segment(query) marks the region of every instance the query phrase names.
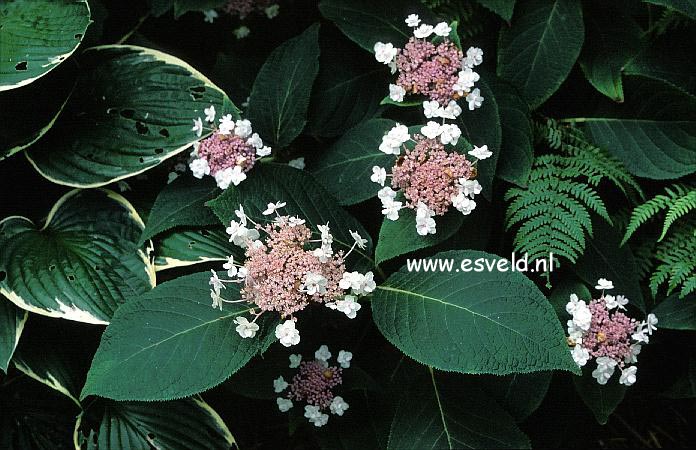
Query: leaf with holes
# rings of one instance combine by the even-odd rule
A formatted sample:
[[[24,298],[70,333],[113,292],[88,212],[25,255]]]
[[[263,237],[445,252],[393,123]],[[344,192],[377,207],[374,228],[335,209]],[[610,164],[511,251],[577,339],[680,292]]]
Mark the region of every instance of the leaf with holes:
[[[499,76],[517,86],[533,109],[541,105],[559,88],[570,72],[580,54],[584,38],[584,28],[581,4],[579,0],[527,0],[517,4],[511,27],[502,29],[498,45],[498,60],[497,71]]]
[[[229,242],[229,237],[221,227],[213,229],[212,228],[196,229],[188,228],[180,228],[163,233],[154,239],[155,267],[157,271],[215,261],[225,261],[229,255],[234,255],[236,261],[244,260],[244,250]]]
[[[268,217],[260,213],[267,208],[268,203],[281,201],[288,203],[282,210],[282,214],[295,215],[306,221],[312,232],[318,234],[317,225],[329,224],[334,239],[333,244],[334,251],[342,250],[347,252],[353,244],[354,240],[350,234],[350,230],[357,231],[367,242],[365,249],[355,248],[349,259],[348,267],[352,270],[370,270],[374,264],[371,258],[372,243],[369,235],[358,221],[340,208],[333,198],[307,173],[284,165],[274,164],[263,164],[254,169],[258,174],[236,187],[225,190],[222,195],[208,204],[224,224],[237,219],[234,211],[242,204],[247,215],[257,222],[264,223],[268,221]],[[356,266],[352,267],[351,260]]]
[[[319,24],[310,27],[300,35],[282,44],[273,51],[260,70],[254,83],[249,99],[248,117],[258,134],[273,146],[284,148],[297,137],[305,127],[313,83],[319,69],[319,45],[318,38]],[[283,74],[282,78],[277,76]]]
[[[528,438],[519,430],[512,417],[508,414],[489,397],[472,383],[463,382],[459,379],[451,379],[447,375],[438,373],[428,367],[428,376],[418,376],[403,393],[397,407],[391,427],[387,449],[392,450],[433,448],[444,449],[477,448],[531,448]]]
[[[209,389],[219,384],[242,367],[269,342],[275,339],[273,331],[276,320],[266,315],[257,321],[261,327],[255,338],[243,339],[235,330],[234,319],[241,316],[250,317],[251,307],[243,303],[225,304],[222,311],[211,307],[209,284],[210,272],[202,272],[178,278],[160,285],[152,291],[131,300],[117,311],[110,325],[103,335],[80,398],[92,395],[119,400],[168,400],[189,396]],[[230,283],[224,293],[226,299],[237,299],[239,286]],[[138,373],[138,383],[131,382],[133,373]]]
[[[6,372],[10,361],[13,356],[28,317],[28,312],[17,307],[0,294],[0,369]]]
[[[373,317],[382,334],[401,351],[415,360],[439,369],[474,374],[485,373],[498,374],[523,373],[556,369],[576,372],[577,368],[568,351],[564,333],[552,307],[531,280],[519,272],[512,272],[510,262],[495,255],[477,251],[451,251],[437,254],[431,258],[415,261],[427,264],[453,263],[451,270],[429,270],[404,267],[376,289],[372,302]]]
[[[0,40],[2,47],[0,54],[0,91],[12,89],[27,85],[54,69],[74,52],[82,40],[90,21],[90,9],[87,0],[18,0],[2,3],[0,11]]]
[[[12,216],[0,221],[0,246],[3,250],[0,254],[0,292],[21,308],[38,314],[89,323],[107,324],[115,310],[128,299],[150,290],[155,284],[154,269],[144,251],[137,244],[144,225],[134,208],[120,195],[104,190],[74,190],[65,195],[56,203],[46,219],[44,226],[40,228],[27,218]]]
[[[155,50],[133,46],[109,45],[88,49],[81,57],[82,72],[74,92],[63,112],[53,127],[38,143],[27,150],[27,156],[34,167],[45,177],[55,183],[78,187],[93,187],[100,186],[138,174],[185,150],[198,139],[192,129],[193,119],[203,116],[203,108],[214,105],[217,111],[238,116],[238,112],[223,92],[204,76],[186,63],[174,57]]]

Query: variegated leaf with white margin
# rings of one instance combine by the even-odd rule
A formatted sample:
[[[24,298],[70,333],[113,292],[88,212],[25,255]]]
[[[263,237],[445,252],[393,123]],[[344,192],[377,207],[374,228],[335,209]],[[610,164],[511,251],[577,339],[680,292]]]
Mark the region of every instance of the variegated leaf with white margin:
[[[148,291],[155,285],[154,267],[145,251],[136,244],[145,225],[127,200],[112,191],[101,190],[74,190],[65,195],[55,204],[41,229],[25,217],[12,216],[0,221],[0,293],[21,308],[41,315],[97,324],[107,324],[116,309],[128,299]]]
[[[27,150],[26,155],[32,165],[45,177],[55,183],[76,187],[99,187],[143,172],[184,151],[200,138],[192,131],[193,119],[204,116],[203,109],[213,104],[219,117],[224,112],[238,119],[238,111],[223,91],[190,65],[175,57],[155,50],[136,46],[108,45],[88,49],[80,57],[82,71],[74,92],[65,109],[51,130],[38,143]]]
[[[0,55],[0,92],[27,85],[51,71],[71,55],[81,42],[90,23],[90,9],[87,0],[17,0],[0,2],[0,41],[2,48]]]
[[[0,369],[6,372],[10,361],[13,356],[28,317],[28,312],[17,307],[0,294]]]
[[[235,261],[240,261],[244,259],[244,251],[238,247],[229,242],[228,235],[221,229],[198,229],[187,228],[185,229],[177,229],[163,233],[154,239],[154,263],[157,271],[209,262],[220,262],[220,269],[222,265],[222,261],[226,261],[229,255],[234,255]]]

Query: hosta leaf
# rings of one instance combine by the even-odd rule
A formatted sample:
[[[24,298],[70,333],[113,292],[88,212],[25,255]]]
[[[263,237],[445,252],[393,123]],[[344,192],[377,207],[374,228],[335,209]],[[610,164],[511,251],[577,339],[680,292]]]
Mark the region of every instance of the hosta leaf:
[[[514,6],[515,6],[516,0],[477,0],[480,4],[497,14],[506,21],[510,21],[512,19]]]
[[[273,51],[262,67],[254,83],[249,100],[248,116],[259,135],[272,146],[285,147],[301,133],[306,123],[312,86],[319,69],[319,45],[318,38],[319,24],[310,27],[300,35],[282,44]]]
[[[357,231],[363,238],[368,240],[365,249],[355,248],[348,261],[355,261],[357,268],[348,263],[349,270],[369,270],[372,266],[371,252],[372,248],[370,237],[358,221],[340,208],[333,198],[307,173],[284,165],[274,164],[263,164],[254,168],[255,174],[235,188],[228,188],[219,198],[207,203],[224,224],[237,219],[234,213],[241,203],[244,207],[246,214],[258,223],[265,223],[270,219],[260,213],[266,209],[268,203],[282,201],[288,203],[280,212],[289,215],[295,215],[305,220],[312,232],[318,234],[317,225],[329,224],[334,239],[333,244],[334,251],[348,251],[354,242],[349,230]]]
[[[154,242],[155,267],[157,271],[178,267],[214,261],[225,261],[229,255],[234,255],[236,260],[241,261],[244,257],[243,249],[229,242],[229,237],[221,227],[214,229],[210,228],[200,229],[187,228],[183,229],[177,229],[161,234]]]
[[[527,0],[519,2],[516,6],[516,12],[510,28],[504,28],[500,35],[498,50],[498,75],[520,88],[523,95],[533,109],[541,105],[559,88],[570,72],[582,48],[584,37],[584,29],[581,4],[579,0]]]
[[[25,324],[28,317],[28,312],[17,307],[0,294],[0,369],[6,372],[10,361],[11,360],[17,346]]]
[[[513,419],[489,397],[473,385],[461,384],[452,379],[448,379],[428,368],[429,377],[419,377],[403,392],[392,423],[387,450],[436,448],[442,449],[481,448],[530,448],[529,440],[517,427]]]
[[[679,294],[675,294],[666,298],[659,303],[652,312],[658,317],[660,327],[663,328],[677,330],[696,330],[696,295],[692,294],[680,299]]]
[[[384,0],[380,1],[360,0],[322,0],[319,5],[319,9],[323,16],[334,23],[344,34],[363,48],[371,52],[376,42],[391,42],[396,48],[401,48],[412,35],[412,30],[404,23],[404,19],[411,13],[419,14],[420,18],[427,23],[433,16],[415,3],[404,2],[399,0]]]
[[[158,195],[148,216],[147,223],[141,238],[141,243],[160,233],[178,226],[202,226],[218,224],[217,219],[213,213],[205,207],[205,202],[215,197],[220,193],[212,177],[205,177],[201,179],[197,179],[191,176],[180,176],[163,188]]]
[[[594,363],[589,363],[583,369],[583,376],[573,376],[573,380],[575,385],[576,390],[585,404],[592,412],[599,423],[603,425],[607,423],[609,417],[622,401],[626,392],[626,386],[619,384],[618,379],[618,374],[615,373],[605,386],[598,384],[596,379],[591,376],[593,368],[588,367]],[[615,371],[620,373],[619,369]]]
[[[81,431],[80,437],[86,441],[91,430],[95,431],[97,448],[101,450],[138,449],[160,448],[188,450],[227,449],[237,448],[234,438],[220,416],[206,403],[198,397],[166,402],[118,402],[110,400],[104,400],[92,406],[77,418],[76,430]],[[94,428],[86,426],[93,420]]]
[[[90,22],[90,10],[87,0],[17,0],[15,1],[4,1],[0,6],[0,44],[0,91],[17,88],[33,82],[55,68],[72,54],[80,43]]]
[[[136,245],[144,225],[133,207],[120,195],[104,190],[74,190],[62,197],[54,206],[41,229],[25,217],[9,217],[0,222],[0,247],[4,248],[0,256],[0,292],[21,308],[38,314],[89,323],[107,324],[117,308],[129,298],[150,290],[155,285],[154,270],[145,252]]]
[[[355,204],[376,196],[380,186],[370,181],[373,166],[377,165],[383,167],[389,171],[395,162],[395,156],[383,153],[379,149],[383,136],[395,125],[394,121],[386,119],[372,119],[358,125],[347,132],[310,164],[310,169],[318,181],[343,205]]]
[[[55,125],[37,144],[27,151],[27,156],[36,169],[49,180],[61,184],[80,187],[100,186],[138,174],[185,150],[198,139],[192,129],[193,119],[203,116],[203,108],[213,104],[218,112],[225,111],[237,117],[237,111],[223,92],[204,76],[186,63],[172,56],[150,49],[132,46],[110,45],[91,48],[81,57],[82,73],[72,96]]]
[[[240,316],[250,317],[251,307],[243,303],[226,304],[222,311],[211,307],[209,285],[210,271],[185,276],[165,283],[140,297],[132,299],[117,311],[110,326],[105,331],[89,372],[80,398],[92,395],[119,400],[167,400],[189,396],[209,389],[222,382],[244,365],[271,339],[275,339],[272,320],[267,316],[258,320],[261,328],[255,338],[242,339],[235,330],[234,319]],[[229,283],[224,293],[226,299],[237,299],[239,286]],[[138,373],[138,383],[133,383],[131,374]]]
[[[499,375],[557,369],[573,371],[577,370],[568,350],[563,331],[553,309],[533,282],[518,272],[487,271],[485,264],[497,264],[501,257],[478,251],[449,251],[421,261],[453,261],[453,270],[417,271],[404,267],[376,289],[372,302],[373,317],[382,334],[401,351],[415,360],[439,369],[469,373],[490,373]],[[464,259],[471,260],[468,270],[475,269],[479,259],[483,271],[475,272],[456,271]]]

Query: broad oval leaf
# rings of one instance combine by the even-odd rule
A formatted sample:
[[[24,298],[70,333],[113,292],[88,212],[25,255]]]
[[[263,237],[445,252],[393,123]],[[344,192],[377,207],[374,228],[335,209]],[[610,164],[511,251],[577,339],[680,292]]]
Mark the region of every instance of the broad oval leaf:
[[[617,374],[605,385],[598,384],[596,379],[591,376],[592,369],[589,364],[582,369],[582,376],[573,376],[573,381],[577,392],[583,402],[592,412],[598,423],[603,425],[607,423],[610,416],[618,406],[622,402],[626,392],[626,386],[619,384]]]
[[[661,328],[676,330],[696,330],[696,294],[687,295],[685,298],[680,298],[680,294],[677,293],[666,298],[657,305],[652,312],[657,316]]]
[[[174,279],[137,298],[132,299],[118,310],[102,338],[88,374],[81,398],[92,395],[119,400],[168,400],[189,396],[209,389],[221,383],[247,363],[269,341],[275,339],[272,320],[266,316],[258,320],[261,328],[256,337],[243,340],[235,330],[234,319],[241,316],[249,317],[252,307],[244,303],[226,304],[222,311],[211,307],[209,284],[210,272],[202,272]],[[225,291],[225,298],[234,300],[239,286],[230,283]],[[138,383],[132,383],[132,374],[138,374]]]
[[[0,54],[0,91],[12,89],[27,85],[54,69],[74,52],[82,40],[90,21],[90,9],[87,0],[17,0],[2,3],[0,11],[0,40],[2,47]]]
[[[134,46],[108,45],[87,49],[81,59],[83,72],[65,109],[52,129],[35,145],[26,152],[29,161],[45,177],[55,183],[78,187],[98,187],[138,174],[183,151],[199,139],[191,129],[195,118],[203,116],[203,109],[213,104],[218,111],[238,116],[238,112],[223,92],[202,74],[183,61],[155,50]]]
[[[248,117],[261,137],[273,146],[285,147],[301,133],[306,123],[312,86],[319,70],[319,45],[318,38],[319,24],[310,27],[300,35],[282,44],[272,52],[262,67],[254,83],[249,99]]]
[[[225,261],[229,255],[234,255],[236,261],[244,258],[244,250],[228,241],[229,236],[224,232],[223,227],[196,229],[187,227],[166,232],[154,239],[155,267],[157,271],[215,261]]]
[[[494,268],[503,259],[495,255],[477,251],[451,251],[438,254],[430,258],[416,261],[436,264],[451,261],[453,265],[451,271],[437,267],[429,269],[405,266],[376,289],[372,302],[373,318],[383,335],[400,350],[415,360],[439,369],[475,374],[480,373],[504,374],[522,373],[555,369],[577,371],[577,367],[570,356],[563,331],[552,307],[534,284],[520,272],[511,272],[509,262],[505,273]],[[466,260],[470,260],[468,267],[460,264]],[[486,264],[495,265],[488,271]],[[479,273],[472,271],[480,265]]]
[[[28,312],[19,308],[2,296],[0,294],[0,369],[6,372],[10,361],[11,360],[17,346],[25,324],[28,317]]]
[[[521,422],[531,415],[540,406],[548,391],[554,372],[548,372],[538,372],[526,374],[517,374],[502,376],[489,376],[479,377],[478,381],[481,388],[512,416],[517,422]]]
[[[404,390],[397,407],[391,427],[387,450],[436,448],[441,449],[481,448],[530,448],[529,439],[519,430],[512,417],[472,383],[460,383],[461,380],[445,379],[446,375],[439,374],[428,368],[429,376],[418,377]]]
[[[498,50],[498,75],[519,87],[522,93],[533,109],[541,105],[559,88],[570,72],[580,53],[584,38],[584,28],[581,4],[579,0],[527,0],[517,4],[511,27],[503,30],[500,35]]]
[[[355,248],[348,262],[355,261],[356,268],[349,264],[350,270],[370,270],[374,264],[371,258],[372,244],[370,237],[361,224],[339,206],[331,196],[309,175],[304,172],[285,165],[273,164],[262,164],[254,169],[255,175],[234,188],[229,188],[219,197],[208,204],[224,224],[237,219],[234,211],[242,204],[247,215],[257,222],[266,224],[268,217],[261,214],[270,202],[288,202],[281,212],[288,215],[295,215],[305,220],[312,232],[318,234],[317,225],[329,224],[334,239],[333,244],[334,251],[342,250],[346,252],[352,247],[354,240],[350,234],[350,230],[357,231],[367,242],[365,249]]]
[[[318,181],[343,205],[352,205],[376,196],[379,186],[370,181],[373,166],[381,166],[389,170],[393,166],[395,158],[380,151],[379,146],[383,137],[395,124],[394,120],[382,119],[372,119],[358,125],[347,132],[336,141],[333,145],[311,162],[310,169]]]
[[[0,292],[21,308],[41,315],[97,324],[107,324],[115,310],[130,297],[147,292],[155,285],[154,268],[146,254],[137,244],[144,225],[134,208],[121,195],[105,190],[74,190],[62,197],[54,206],[48,216],[43,227],[39,228],[27,218],[14,216],[0,221],[0,275],[4,275],[0,285]]]

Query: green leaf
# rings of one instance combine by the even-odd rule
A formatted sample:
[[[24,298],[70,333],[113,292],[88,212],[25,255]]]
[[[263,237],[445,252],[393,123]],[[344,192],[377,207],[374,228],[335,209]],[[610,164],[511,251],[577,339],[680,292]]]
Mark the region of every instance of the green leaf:
[[[178,226],[200,226],[213,225],[218,223],[214,214],[205,207],[205,203],[218,195],[219,191],[212,177],[205,177],[201,180],[188,175],[178,177],[160,191],[148,216],[147,224],[139,241],[144,242],[156,235]]]
[[[463,138],[469,142],[460,141],[457,146],[464,147],[469,150],[470,145],[480,146],[487,145],[493,155],[487,159],[481,161],[477,164],[478,174],[478,180],[483,187],[482,194],[487,200],[491,200],[493,180],[495,176],[497,162],[499,158],[502,139],[501,119],[496,98],[487,83],[482,80],[476,84],[484,98],[483,106],[473,111],[464,111],[458,118],[456,122],[461,129]]]
[[[517,422],[521,422],[531,415],[541,404],[547,394],[553,374],[552,372],[538,372],[527,374],[515,374],[503,376],[482,376],[479,381],[482,389],[512,416]]]
[[[619,102],[624,100],[622,77],[622,72],[627,63],[638,53],[643,45],[642,39],[643,31],[634,20],[619,7],[601,4],[601,6],[593,6],[593,13],[585,16],[587,35],[584,47],[579,59],[579,64],[588,81],[601,93],[613,100]]]
[[[50,181],[75,187],[91,187],[102,186],[138,174],[185,150],[198,139],[191,129],[193,119],[202,116],[204,108],[214,104],[218,112],[224,111],[238,117],[237,109],[230,103],[225,94],[203,75],[181,60],[155,50],[132,46],[109,45],[91,48],[81,57],[82,75],[66,108],[52,129],[26,153],[33,166]]]
[[[358,266],[350,270],[368,270],[374,265],[371,258],[372,244],[370,237],[361,224],[341,208],[326,190],[321,187],[311,176],[304,172],[285,165],[273,164],[263,164],[254,169],[257,173],[238,186],[224,191],[222,195],[208,204],[224,224],[236,219],[234,212],[241,203],[244,207],[246,214],[258,223],[268,222],[268,217],[261,214],[270,202],[288,202],[282,211],[288,215],[295,215],[305,220],[313,233],[318,233],[317,226],[329,223],[334,239],[333,243],[334,251],[340,250],[349,251],[354,241],[350,234],[350,230],[356,231],[368,241],[364,250],[358,248],[354,249],[349,261],[355,261]]]
[[[515,5],[516,0],[478,0],[478,4],[479,3],[488,9],[492,11],[508,22],[512,19],[513,14],[513,10]]]
[[[383,137],[395,124],[394,120],[382,119],[372,119],[358,125],[347,132],[325,151],[310,163],[310,169],[318,181],[343,205],[355,204],[376,196],[379,186],[370,181],[373,165],[389,168],[394,164],[394,156],[383,153],[378,149]]]
[[[521,373],[557,369],[573,371],[578,370],[568,351],[562,328],[551,306],[533,282],[519,272],[510,272],[510,263],[505,272],[492,268],[488,270],[486,264],[497,266],[503,259],[495,255],[477,251],[449,251],[421,261],[453,261],[452,270],[432,271],[402,268],[376,289],[372,301],[373,317],[382,334],[405,354],[419,362],[441,369],[475,374],[482,373],[502,374]],[[457,271],[465,260],[470,261],[468,265]],[[480,264],[482,271],[474,272]]]
[[[101,450],[117,450],[125,448],[140,449],[159,448],[187,450],[202,449],[227,449],[236,448],[236,443],[228,428],[218,414],[207,403],[197,397],[167,402],[118,402],[106,400],[94,404],[78,417],[76,427],[80,437],[86,442],[94,431],[97,448]]]
[[[693,20],[696,20],[696,3],[692,0],[643,0],[644,2],[649,3],[666,7],[666,8],[675,10],[687,16]]]
[[[692,294],[680,299],[678,293],[665,298],[654,309],[652,313],[656,315],[659,321],[660,328],[676,330],[696,330],[696,295]]]
[[[499,111],[502,137],[502,142],[497,160],[497,166],[496,175],[506,181],[525,187],[531,171],[533,156],[532,143],[533,139],[529,108],[525,101],[520,97],[516,89],[511,85],[501,80],[497,80],[492,83],[495,93]],[[488,160],[481,162],[482,168]]]
[[[636,176],[658,180],[678,178],[696,172],[696,123],[688,121],[664,121],[633,119],[596,118],[585,120],[585,126],[588,134],[597,145],[608,149],[623,162],[628,170]]]
[[[384,218],[380,230],[378,242],[375,251],[375,258],[377,264],[404,254],[417,250],[434,246],[445,241],[458,232],[465,220],[464,216],[458,211],[454,210],[450,211],[443,216],[436,217],[437,233],[424,236],[418,235],[416,229],[416,212],[409,208],[405,208],[400,211],[398,220],[394,221]]]
[[[613,281],[615,288],[611,293],[625,295],[630,301],[629,305],[637,307],[640,311],[645,312],[645,304],[642,294],[637,266],[633,254],[628,246],[621,246],[622,235],[619,230],[603,221],[596,219],[593,223],[593,238],[587,242],[585,253],[578,261],[574,268],[579,277],[590,286],[594,286],[599,278],[605,278]]]
[[[228,256],[234,255],[235,260],[244,260],[243,250],[229,242],[228,235],[221,229],[213,229],[209,228],[199,229],[188,228],[172,230],[159,236],[154,243],[155,267],[157,271],[215,261],[226,261]]]
[[[376,61],[351,42],[336,38],[332,34],[325,38],[323,34],[320,40],[321,44],[320,68],[310,101],[308,128],[310,135],[321,137],[332,137],[341,135],[367,118],[374,116],[387,89],[389,69],[381,65],[374,65]]]
[[[0,91],[12,89],[27,85],[51,71],[72,54],[80,43],[90,22],[90,9],[86,0],[18,0],[10,2],[3,2],[0,12],[0,44]]]
[[[300,35],[285,42],[272,52],[262,67],[254,83],[249,100],[248,117],[255,129],[264,140],[277,147],[285,147],[295,139],[305,127],[313,83],[319,69],[319,44],[318,40],[319,24],[311,26]]]
[[[119,400],[168,400],[189,396],[209,389],[221,383],[247,363],[273,336],[273,321],[266,316],[256,321],[262,327],[254,339],[242,339],[235,330],[234,319],[241,316],[250,317],[251,306],[242,303],[226,304],[222,311],[211,307],[209,285],[210,271],[185,276],[165,283],[140,297],[131,300],[117,311],[110,326],[105,330],[80,397],[92,395]],[[225,299],[237,299],[239,286],[230,283],[224,293]],[[138,383],[131,382],[133,373],[138,373]]]
[[[0,283],[0,292],[21,308],[38,314],[89,323],[107,324],[115,310],[129,298],[149,291],[155,284],[154,268],[145,252],[136,244],[144,226],[134,208],[120,195],[104,190],[74,190],[62,197],[50,211],[43,227],[39,228],[27,218],[15,216],[0,221],[0,274],[6,275]]]
[[[474,448],[531,448],[529,440],[517,427],[513,419],[489,397],[474,386],[463,385],[455,379],[447,379],[428,368],[430,377],[419,377],[403,392],[392,423],[387,450],[436,448],[449,449]]]
[[[572,376],[576,390],[585,404],[593,413],[598,423],[605,425],[608,421],[609,417],[622,401],[626,392],[626,386],[619,384],[616,374],[609,381],[606,385],[600,385],[595,378],[591,376],[592,369],[588,365],[583,368],[583,372],[582,376]]]
[[[19,308],[2,296],[0,294],[0,369],[6,372],[10,361],[13,356],[28,317],[28,312]]]
[[[584,28],[580,0],[527,0],[519,3],[511,27],[501,31],[498,48],[498,75],[520,88],[522,93],[533,109],[541,105],[559,88],[570,72],[582,48],[584,37]]]
[[[391,42],[396,47],[402,47],[412,35],[412,30],[403,22],[410,13],[417,13],[423,21],[428,22],[433,16],[414,2],[404,2],[400,0],[384,0],[380,1],[362,0],[322,0],[319,6],[320,13],[327,19],[335,23],[338,28],[349,38],[366,50],[372,53],[375,42]]]

